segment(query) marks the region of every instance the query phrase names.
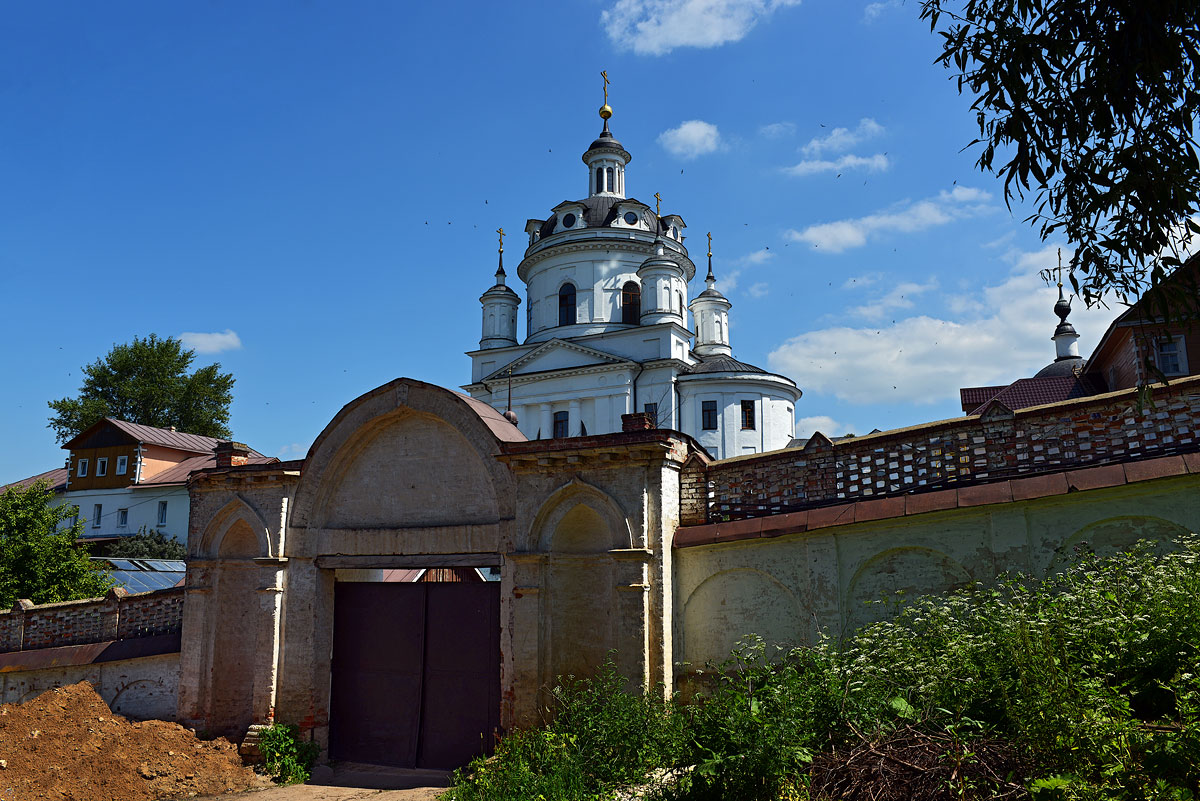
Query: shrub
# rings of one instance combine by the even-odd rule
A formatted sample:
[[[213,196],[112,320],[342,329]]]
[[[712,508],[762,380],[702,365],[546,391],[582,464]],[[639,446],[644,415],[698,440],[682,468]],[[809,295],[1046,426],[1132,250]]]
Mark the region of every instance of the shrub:
[[[299,728],[295,725],[275,724],[261,730],[259,736],[259,749],[262,756],[265,770],[280,784],[292,784],[305,782],[310,778],[313,765],[320,752],[320,746],[314,742],[301,740]]]

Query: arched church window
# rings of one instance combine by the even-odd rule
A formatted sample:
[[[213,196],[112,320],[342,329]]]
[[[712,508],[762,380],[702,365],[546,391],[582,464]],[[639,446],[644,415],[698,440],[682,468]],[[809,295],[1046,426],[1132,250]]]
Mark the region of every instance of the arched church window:
[[[622,322],[626,324],[638,324],[641,312],[641,295],[640,286],[635,282],[631,281],[624,284],[622,291],[621,302]]]
[[[559,289],[559,320],[558,325],[562,326],[575,324],[577,320],[576,313],[576,287],[570,283],[566,283]]]
[[[610,167],[606,169],[606,184],[610,192],[615,190],[615,186],[613,173],[613,169]]]
[[[678,305],[677,310],[682,316],[685,312],[684,305],[683,292],[676,292]]]
[[[553,438],[557,439],[569,437],[569,413],[566,411],[559,411],[553,413]]]

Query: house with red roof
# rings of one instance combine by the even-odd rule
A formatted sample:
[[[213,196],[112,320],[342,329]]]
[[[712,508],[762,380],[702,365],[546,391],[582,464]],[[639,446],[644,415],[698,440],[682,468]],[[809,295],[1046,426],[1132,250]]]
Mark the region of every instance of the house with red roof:
[[[274,463],[279,459],[265,456],[243,444],[212,437],[147,426],[105,417],[63,445],[69,454],[64,467],[42,473],[9,486],[27,486],[40,479],[50,484],[60,502],[77,506],[85,525],[84,539],[97,543],[135,534],[142,530],[159,532],[186,543],[189,514],[187,480],[193,471],[211,467]]]

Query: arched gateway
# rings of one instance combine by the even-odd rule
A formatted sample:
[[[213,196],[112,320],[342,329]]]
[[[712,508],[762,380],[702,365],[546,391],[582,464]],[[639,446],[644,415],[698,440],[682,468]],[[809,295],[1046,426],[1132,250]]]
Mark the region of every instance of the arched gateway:
[[[689,447],[666,430],[528,443],[515,426],[486,404],[422,382],[400,378],[349,403],[320,434],[303,462],[209,470],[191,481],[192,522],[179,715],[195,725],[235,734],[275,720],[302,725],[333,759],[413,767],[452,768],[491,748],[495,729],[538,719],[545,689],[561,673],[587,673],[614,648],[622,671],[637,683],[670,683],[670,635],[662,614],[671,590],[663,548],[678,517],[648,501],[647,485],[674,484]]]

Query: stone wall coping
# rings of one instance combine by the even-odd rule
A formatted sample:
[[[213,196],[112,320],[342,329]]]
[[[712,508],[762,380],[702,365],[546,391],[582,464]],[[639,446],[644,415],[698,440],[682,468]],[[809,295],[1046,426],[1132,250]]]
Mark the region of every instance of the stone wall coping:
[[[182,594],[184,587],[173,587],[139,593],[130,593],[123,588],[114,587],[104,596],[100,597],[48,603],[42,604],[34,604],[24,599],[17,601],[26,614],[34,614],[38,612],[92,605],[102,606],[111,598],[119,598],[122,603],[127,603],[141,599],[146,599],[153,595],[157,599],[173,593]],[[0,610],[0,616],[12,614],[14,610]],[[113,590],[121,590],[124,594],[113,594]]]
[[[1072,492],[1115,487],[1144,481],[1188,475],[1200,475],[1200,453],[1187,453],[1069,470],[960,487],[853,501],[789,513],[677,528],[672,547],[682,548],[736,541],[771,538],[824,528],[917,515],[950,509],[992,505],[1063,495]]]

